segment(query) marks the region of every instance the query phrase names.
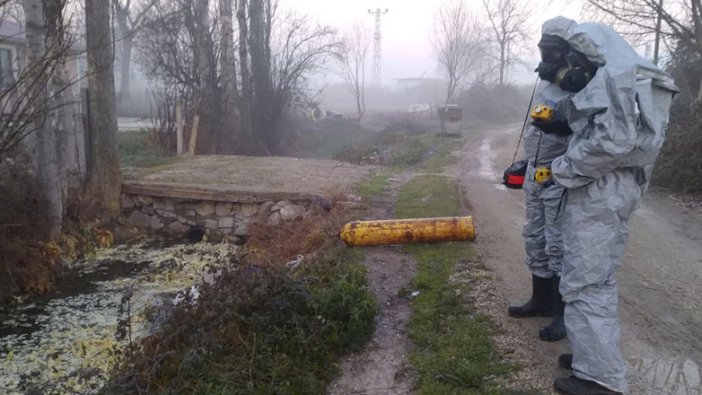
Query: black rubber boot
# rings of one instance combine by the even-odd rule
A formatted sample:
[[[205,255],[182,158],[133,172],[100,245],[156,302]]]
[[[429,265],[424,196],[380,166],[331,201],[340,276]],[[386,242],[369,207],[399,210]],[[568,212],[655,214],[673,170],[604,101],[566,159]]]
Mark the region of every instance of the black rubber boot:
[[[622,394],[621,392],[617,392],[609,389],[594,382],[581,379],[574,376],[572,376],[565,378],[559,378],[554,381],[554,388],[560,393],[568,395],[611,395]]]
[[[555,313],[553,320],[549,325],[541,329],[539,333],[539,337],[542,341],[555,342],[565,339],[567,335],[564,320],[564,314],[565,304],[563,303],[561,295],[559,291],[560,277],[555,275],[554,276],[552,292],[551,297],[553,301]]]
[[[525,304],[518,306],[509,306],[508,311],[509,316],[520,318],[525,317],[534,317],[538,316],[545,317],[552,317],[554,314],[554,309],[552,297],[553,282],[555,281],[556,276],[546,279],[532,275],[532,296]]]
[[[572,370],[573,354],[561,354],[558,358],[558,362],[559,366],[563,368],[568,370]]]

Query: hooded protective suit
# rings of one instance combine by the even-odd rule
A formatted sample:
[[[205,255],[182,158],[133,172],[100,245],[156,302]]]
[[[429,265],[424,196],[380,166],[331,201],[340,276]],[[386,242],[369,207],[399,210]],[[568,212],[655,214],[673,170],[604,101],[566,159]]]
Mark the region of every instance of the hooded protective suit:
[[[643,59],[617,34],[609,26],[587,23],[572,27],[573,21],[560,17],[547,22],[552,28],[552,33],[562,38],[599,67],[593,79],[566,103],[565,115],[574,134],[565,154],[552,162],[552,171],[556,182],[566,188],[561,221],[565,255],[560,286],[560,291],[566,304],[565,323],[573,351],[573,370],[576,377],[595,382],[615,391],[625,392],[627,388],[624,365],[619,344],[619,325],[617,312],[618,292],[615,273],[621,263],[627,239],[627,223],[637,207],[648,185],[655,161],[665,138],[670,104],[677,89],[670,75]]]
[[[570,137],[543,133],[536,127],[529,125],[525,133],[525,152],[529,162],[523,187],[526,195],[526,216],[527,222],[523,229],[523,237],[525,241],[526,263],[533,275],[542,278],[551,278],[554,272],[561,273],[563,251],[560,228],[556,223],[559,207],[564,190],[562,186],[554,185],[545,189],[534,180],[535,167],[550,167],[553,160],[565,153]],[[538,86],[534,98],[534,104],[542,104],[548,102],[560,103],[572,94],[561,89],[555,84],[545,81],[541,81]]]
[[[543,133],[536,127],[529,125],[526,131],[524,139],[526,156],[529,163],[525,177],[524,188],[526,196],[526,216],[527,222],[524,227],[522,235],[525,241],[525,262],[533,275],[542,278],[550,278],[554,272],[560,273],[563,259],[563,250],[560,230],[556,223],[559,208],[564,190],[562,186],[554,185],[546,189],[534,180],[535,167],[551,167],[552,160],[564,154],[568,146],[570,136]],[[548,102],[560,104],[573,94],[563,90],[558,85],[545,81],[540,81],[534,96],[533,104],[544,104]],[[553,34],[570,31],[576,27],[578,23],[564,20],[563,23],[551,24],[546,22],[542,29],[542,34]]]

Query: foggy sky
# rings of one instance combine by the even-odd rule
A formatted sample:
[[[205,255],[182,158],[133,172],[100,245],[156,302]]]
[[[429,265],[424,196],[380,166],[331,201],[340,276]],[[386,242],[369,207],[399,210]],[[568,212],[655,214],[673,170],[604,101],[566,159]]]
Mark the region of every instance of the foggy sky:
[[[389,8],[389,13],[383,17],[383,81],[389,82],[397,78],[420,77],[438,77],[442,75],[436,63],[432,46],[432,28],[434,16],[443,1],[414,0],[281,0],[280,4],[283,8],[296,10],[309,15],[319,22],[342,30],[347,26],[357,21],[361,22],[372,31],[374,27],[374,17],[368,14],[368,9]],[[541,24],[546,20],[557,15],[561,15],[578,20],[581,12],[581,0],[532,0],[538,9],[534,10],[532,42],[533,48],[527,48],[527,53],[532,53],[531,60],[528,55],[524,60],[534,64],[538,63],[535,53]],[[532,73],[523,68],[515,71],[514,82],[523,83],[532,80]],[[481,0],[464,0],[476,13],[483,13]]]

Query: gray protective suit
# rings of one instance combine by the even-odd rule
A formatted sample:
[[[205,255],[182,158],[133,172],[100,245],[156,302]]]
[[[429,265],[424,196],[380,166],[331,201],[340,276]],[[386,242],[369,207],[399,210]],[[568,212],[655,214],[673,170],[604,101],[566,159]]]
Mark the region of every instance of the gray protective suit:
[[[600,67],[588,85],[569,100],[564,112],[574,133],[566,153],[553,161],[552,166],[555,181],[566,188],[563,212],[560,217],[565,252],[560,291],[566,304],[565,323],[573,351],[573,369],[576,377],[596,382],[615,391],[626,392],[625,370],[619,344],[618,293],[615,273],[620,265],[628,235],[627,224],[647,188],[655,161],[665,138],[670,104],[677,89],[670,75],[643,59],[617,34],[607,26],[599,24],[581,24],[573,29],[571,20],[560,17],[547,22],[555,34],[565,39],[574,48]]]
[[[564,190],[562,186],[554,185],[546,189],[534,180],[535,167],[550,167],[553,160],[565,153],[570,137],[543,133],[536,127],[529,125],[525,133],[525,151],[529,163],[523,187],[526,195],[526,216],[527,222],[523,229],[523,237],[525,241],[525,262],[533,275],[542,278],[552,278],[554,272],[560,273],[563,259],[563,249],[560,229],[556,221]],[[545,81],[540,81],[534,97],[534,104],[542,104],[549,102],[560,103],[572,94],[561,89],[555,84]]]

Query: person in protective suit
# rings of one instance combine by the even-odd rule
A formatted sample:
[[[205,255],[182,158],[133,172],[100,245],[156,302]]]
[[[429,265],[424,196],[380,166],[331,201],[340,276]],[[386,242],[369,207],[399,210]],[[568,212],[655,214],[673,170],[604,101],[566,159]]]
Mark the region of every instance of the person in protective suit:
[[[554,316],[553,321],[539,332],[540,339],[546,341],[557,341],[567,337],[563,319],[564,307],[559,290],[559,286],[563,255],[561,233],[557,220],[558,213],[564,189],[557,185],[545,187],[543,178],[537,181],[535,176],[537,169],[550,169],[553,160],[566,152],[570,138],[569,133],[544,133],[534,124],[527,128],[524,138],[528,165],[524,181],[526,217],[527,221],[522,232],[525,243],[525,262],[532,274],[532,295],[525,304],[508,306],[508,314],[513,317]],[[562,89],[559,85],[542,79],[536,89],[533,102],[538,105],[544,104],[555,107],[574,94]],[[565,40],[549,34],[550,25],[545,25],[539,47],[542,52],[556,58],[565,57],[569,52],[569,46]]]
[[[560,218],[564,248],[564,257],[560,288],[565,304],[565,325],[573,353],[559,356],[559,365],[573,370],[572,376],[555,380],[554,387],[564,394],[613,394],[627,392],[624,363],[619,345],[618,292],[615,274],[621,263],[627,239],[627,225],[648,186],[654,164],[664,140],[671,102],[677,90],[671,76],[640,56],[611,28],[602,24],[586,23],[573,27],[574,21],[560,17],[546,22],[551,28],[549,33],[566,41],[574,52],[564,61],[550,63],[545,60],[539,68],[543,78],[559,84],[563,89],[577,92],[562,108],[556,123],[564,124],[573,134],[567,152],[553,161],[551,168],[555,183],[564,187],[563,208]],[[594,74],[590,71],[592,65],[596,66]]]

